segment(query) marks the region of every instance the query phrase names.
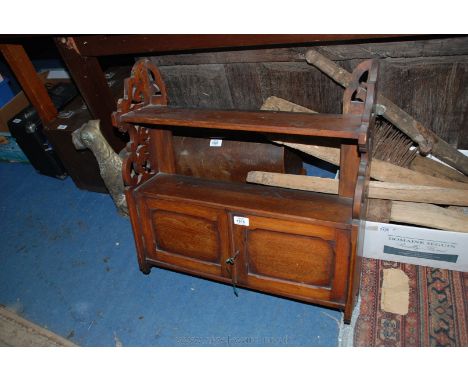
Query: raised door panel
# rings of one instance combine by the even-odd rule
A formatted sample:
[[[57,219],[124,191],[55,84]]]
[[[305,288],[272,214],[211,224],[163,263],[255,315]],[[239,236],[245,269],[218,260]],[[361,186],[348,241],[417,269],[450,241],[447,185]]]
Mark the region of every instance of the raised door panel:
[[[174,253],[191,258],[197,259],[208,262],[219,263],[220,252],[217,225],[217,221],[212,221],[202,217],[196,217],[184,214],[161,210],[156,210],[152,212],[152,223],[155,241],[157,250]]]
[[[173,266],[178,269],[200,274],[222,276],[225,262],[228,252],[228,233],[226,217],[223,210],[207,207],[184,201],[171,201],[153,198],[146,198],[140,203],[143,215],[144,229],[144,238],[149,260]]]
[[[320,238],[316,238],[302,235],[289,234],[260,229],[256,229],[248,232],[246,245],[247,249],[247,261],[249,274],[310,285],[330,286],[331,282],[331,274],[334,258],[334,250],[328,242]]]
[[[239,214],[231,214],[231,228],[233,235],[233,243],[234,253],[237,254],[236,270],[239,283],[245,286],[308,301],[318,301],[323,300],[343,303],[346,292],[349,253],[348,232],[328,227],[278,219],[267,218],[259,216],[241,215],[249,221],[244,220],[244,225],[237,225],[234,218]]]

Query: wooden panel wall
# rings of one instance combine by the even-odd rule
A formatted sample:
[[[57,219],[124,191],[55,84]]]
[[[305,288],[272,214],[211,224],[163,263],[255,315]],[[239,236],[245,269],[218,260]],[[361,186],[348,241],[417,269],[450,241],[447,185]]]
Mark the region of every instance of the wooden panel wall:
[[[305,62],[304,55],[309,47],[240,50],[236,51],[153,56],[152,60],[158,65],[168,86],[170,105],[177,106],[254,110],[259,108],[265,99],[272,95],[283,98],[320,112],[333,113],[341,112],[342,88],[316,69]],[[413,41],[317,46],[310,46],[351,71],[359,61],[370,58],[379,58],[381,62],[380,89],[389,98],[455,147],[468,150],[468,37],[455,37],[450,38]]]

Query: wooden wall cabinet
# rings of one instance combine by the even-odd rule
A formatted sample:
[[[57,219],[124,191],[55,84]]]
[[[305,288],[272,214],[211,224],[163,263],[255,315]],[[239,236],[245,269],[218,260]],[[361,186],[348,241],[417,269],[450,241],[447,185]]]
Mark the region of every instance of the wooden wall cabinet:
[[[118,111],[113,114],[113,124],[129,134],[130,138],[123,167],[123,175],[140,268],[146,274],[152,266],[158,266],[277,295],[344,310],[344,320],[349,324],[359,281],[359,259],[360,227],[366,211],[366,184],[368,180],[370,138],[368,132],[374,121],[374,105],[377,63],[371,60],[361,63],[353,73],[353,80],[344,91],[342,115],[267,112],[249,112],[169,108],[166,91],[158,69],[146,58],[135,63],[130,79],[126,80],[124,97],[119,101]],[[213,179],[197,178],[177,173],[171,129],[180,128],[210,129],[312,137],[327,137],[339,140],[341,147],[340,183],[338,196]]]

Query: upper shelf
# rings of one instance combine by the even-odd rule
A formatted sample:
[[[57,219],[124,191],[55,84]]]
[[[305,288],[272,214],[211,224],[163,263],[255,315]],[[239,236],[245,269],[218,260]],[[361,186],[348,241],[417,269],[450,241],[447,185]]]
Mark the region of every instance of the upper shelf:
[[[235,111],[215,110],[172,108],[150,105],[121,115],[121,122],[156,125],[231,130],[311,136],[344,138],[345,139],[358,139],[362,132],[360,128],[362,122],[361,115],[308,114],[304,113],[264,111]]]

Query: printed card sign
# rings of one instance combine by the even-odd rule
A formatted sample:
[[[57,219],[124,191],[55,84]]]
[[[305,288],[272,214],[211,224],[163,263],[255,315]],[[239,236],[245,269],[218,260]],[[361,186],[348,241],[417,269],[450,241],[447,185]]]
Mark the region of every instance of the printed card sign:
[[[249,226],[249,218],[244,217],[234,216],[234,224],[239,225],[245,226]]]
[[[222,140],[220,139],[211,139],[210,142],[210,147],[221,147],[222,145]]]
[[[413,264],[466,272],[468,271],[468,234],[464,233],[452,232],[430,229],[372,222],[366,222],[364,246],[363,256],[365,257]]]

